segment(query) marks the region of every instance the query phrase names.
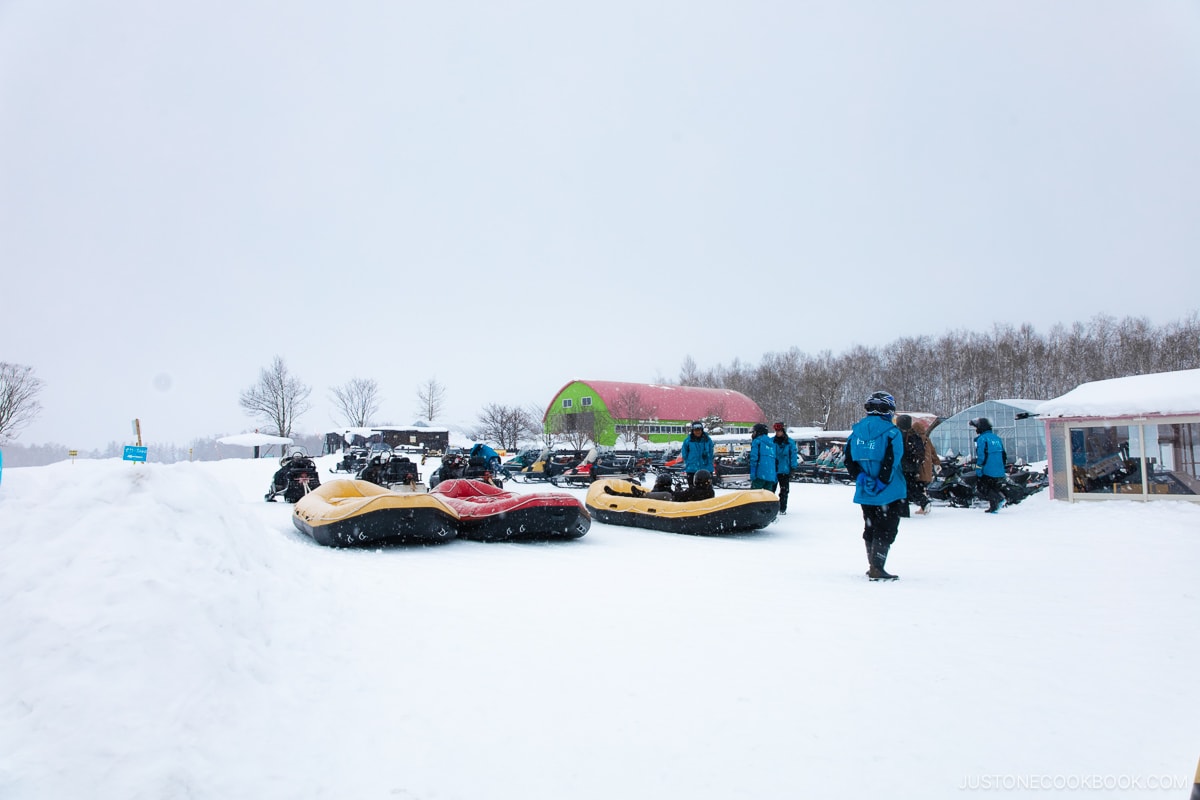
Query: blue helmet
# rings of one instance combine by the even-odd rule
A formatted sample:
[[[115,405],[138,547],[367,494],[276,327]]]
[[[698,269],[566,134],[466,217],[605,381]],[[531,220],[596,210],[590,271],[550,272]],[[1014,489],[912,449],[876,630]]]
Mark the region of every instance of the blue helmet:
[[[893,396],[883,391],[876,391],[864,402],[864,407],[868,414],[885,416],[893,414],[896,408],[896,404]]]

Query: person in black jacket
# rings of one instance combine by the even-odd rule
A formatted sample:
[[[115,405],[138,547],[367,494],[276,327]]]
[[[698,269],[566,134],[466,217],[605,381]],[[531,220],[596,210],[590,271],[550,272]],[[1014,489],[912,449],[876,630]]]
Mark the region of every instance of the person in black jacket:
[[[715,497],[715,493],[712,483],[712,474],[707,470],[701,469],[695,473],[692,485],[682,490],[674,492],[672,499],[677,502],[689,502],[706,500]]]
[[[911,415],[901,414],[895,417],[895,423],[902,433],[904,454],[901,460],[901,470],[905,478],[907,489],[906,504],[916,504],[920,509],[918,513],[925,513],[930,501],[925,491],[925,484],[920,481],[920,476],[926,455],[925,441],[913,427]]]
[[[669,475],[661,475],[652,490],[648,491],[636,485],[632,485],[629,492],[620,492],[609,486],[604,486],[604,492],[611,495],[629,496],[671,502],[689,502],[706,500],[715,497],[711,473],[707,470],[701,469],[694,474],[692,485],[677,491],[671,491],[672,482]]]

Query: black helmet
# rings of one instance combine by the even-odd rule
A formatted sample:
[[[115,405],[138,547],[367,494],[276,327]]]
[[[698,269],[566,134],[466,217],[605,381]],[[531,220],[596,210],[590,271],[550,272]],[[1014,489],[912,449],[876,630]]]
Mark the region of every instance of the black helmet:
[[[895,423],[898,428],[904,431],[908,431],[912,429],[912,416],[905,414],[896,416]]]
[[[691,423],[690,427],[693,431],[698,429],[702,431],[704,427],[703,422],[699,420],[696,420]]]
[[[768,434],[768,429],[765,423],[760,422],[754,424],[752,436],[756,437],[762,435]]]
[[[868,414],[885,416],[894,413],[896,406],[895,401],[893,396],[883,391],[876,391],[864,402],[864,407]]]
[[[671,490],[673,486],[673,481],[671,476],[666,473],[660,473],[656,478],[653,491]]]
[[[981,417],[968,422],[971,427],[975,428],[978,433],[983,433],[991,430],[992,426],[989,419],[985,417]]]
[[[696,472],[694,476],[694,484],[701,486],[706,486],[711,484],[712,478],[711,473],[707,470],[701,469]]]

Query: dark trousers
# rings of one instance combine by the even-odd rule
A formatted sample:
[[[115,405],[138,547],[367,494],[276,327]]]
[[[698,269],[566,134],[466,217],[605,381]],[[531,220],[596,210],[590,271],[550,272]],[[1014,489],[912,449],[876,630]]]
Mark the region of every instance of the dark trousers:
[[[918,480],[917,474],[904,473],[907,489],[907,502],[918,505],[922,510],[928,505],[930,501],[926,491],[927,484]]]
[[[777,475],[777,489],[779,500],[780,511],[786,512],[787,508],[790,488],[790,475]]]
[[[884,506],[865,505],[861,506],[864,523],[863,540],[887,546],[891,545],[896,539],[902,508],[906,506],[906,500],[901,499]]]
[[[1005,499],[1003,493],[1000,488],[1001,482],[1001,478],[988,476],[978,476],[976,486],[978,495],[987,500],[989,505],[989,510],[996,510],[1001,502]]]

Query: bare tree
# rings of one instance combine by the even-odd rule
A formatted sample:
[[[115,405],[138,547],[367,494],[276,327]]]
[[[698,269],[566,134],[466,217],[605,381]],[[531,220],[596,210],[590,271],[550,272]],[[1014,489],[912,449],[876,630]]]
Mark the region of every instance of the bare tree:
[[[1044,399],[1058,396],[1087,381],[1152,372],[1200,368],[1200,316],[1195,311],[1183,320],[1158,329],[1142,318],[1117,319],[1101,314],[1087,323],[1055,324],[1046,336],[1038,335],[1030,325],[996,324],[990,332],[951,330],[934,339],[928,337],[902,338],[876,349],[857,345],[835,357],[827,351],[814,357],[792,354],[765,354],[758,369],[746,369],[738,361],[701,372],[688,357],[683,372],[695,378],[697,385],[736,389],[755,399],[768,415],[816,422],[832,429],[849,428],[862,414],[862,400],[873,391],[885,388],[908,410],[928,411],[947,417],[988,398]]]
[[[518,407],[489,404],[478,415],[479,427],[474,430],[473,435],[474,439],[498,443],[501,448],[508,450],[516,450],[531,426],[528,412]]]
[[[292,436],[292,427],[297,418],[311,408],[307,401],[312,388],[304,384],[291,374],[282,358],[276,355],[270,367],[261,371],[258,383],[245,390],[241,395],[240,404],[249,415],[257,417],[273,427],[278,435],[288,437]]]
[[[436,377],[432,377],[418,388],[417,394],[420,404],[418,411],[419,415],[431,423],[442,413],[445,397],[445,387],[437,381]]]
[[[555,437],[554,432],[546,427],[544,423],[546,415],[546,406],[531,405],[526,409],[528,425],[526,432],[528,438],[539,441],[545,449],[553,446]]]
[[[636,450],[640,439],[649,437],[647,432],[650,422],[657,413],[657,407],[644,401],[640,392],[636,389],[623,390],[613,402],[612,410],[616,418],[623,421],[618,430],[619,438]]]
[[[682,386],[701,386],[705,385],[704,379],[699,372],[696,363],[691,355],[686,356],[679,375],[678,384]]]
[[[380,401],[378,383],[372,379],[355,378],[331,390],[337,408],[342,414],[347,424],[354,427],[364,427],[374,424],[373,416],[378,412]]]
[[[41,406],[37,399],[43,387],[43,382],[34,375],[31,367],[0,361],[0,443],[15,438],[16,432],[31,422],[41,410]]]
[[[604,412],[592,410],[558,414],[553,417],[553,435],[574,450],[586,450],[589,444],[595,443],[598,437],[611,423],[611,418]]]

